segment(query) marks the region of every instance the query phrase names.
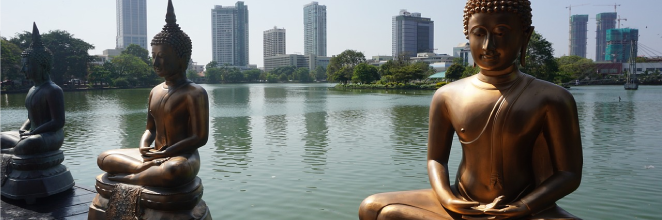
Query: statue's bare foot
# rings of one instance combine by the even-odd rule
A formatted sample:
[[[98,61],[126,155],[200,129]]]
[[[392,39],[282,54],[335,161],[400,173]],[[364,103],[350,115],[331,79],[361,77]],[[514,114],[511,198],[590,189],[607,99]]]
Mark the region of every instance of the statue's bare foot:
[[[107,178],[110,180],[124,183],[128,183],[131,184],[133,179],[135,179],[135,175],[133,174],[109,174]]]

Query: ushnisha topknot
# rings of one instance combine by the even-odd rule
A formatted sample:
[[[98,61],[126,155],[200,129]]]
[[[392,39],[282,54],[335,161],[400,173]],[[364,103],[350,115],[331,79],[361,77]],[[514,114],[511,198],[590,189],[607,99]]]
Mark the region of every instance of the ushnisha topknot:
[[[529,28],[532,23],[532,13],[531,2],[527,0],[468,0],[465,7],[464,12],[464,17],[463,21],[464,29],[464,33],[468,40],[468,26],[469,20],[473,14],[478,13],[501,13],[506,12],[515,14],[519,16],[523,24],[524,28]]]
[[[176,15],[175,15],[171,0],[169,0],[168,5],[166,17],[166,24],[163,28],[161,32],[155,35],[151,42],[151,45],[161,45],[166,44],[172,46],[176,52],[180,57],[184,58],[186,63],[188,63],[190,59],[192,51],[192,43],[190,37],[185,33],[184,33],[176,22]]]
[[[32,41],[29,47],[22,52],[21,57],[31,59],[39,64],[43,68],[46,73],[50,72],[52,65],[52,54],[50,50],[45,47],[41,39],[41,36],[35,22],[33,22]]]

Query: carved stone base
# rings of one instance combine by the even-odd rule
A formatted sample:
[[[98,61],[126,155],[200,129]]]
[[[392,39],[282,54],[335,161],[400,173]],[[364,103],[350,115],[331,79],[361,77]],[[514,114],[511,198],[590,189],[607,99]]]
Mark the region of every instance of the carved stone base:
[[[75,185],[72,175],[64,165],[60,164],[64,160],[63,152],[59,150],[43,154],[26,156],[20,155],[14,155],[9,165],[6,179],[2,186],[1,192],[2,196],[13,199],[25,199],[28,204],[34,203],[37,198],[45,197],[65,191],[69,189]]]
[[[196,177],[193,181],[178,187],[170,188],[162,188],[145,186],[141,187],[136,212],[127,214],[136,215],[140,219],[212,219],[208,208],[202,199],[203,189],[200,178]],[[109,208],[109,200],[113,194],[118,183],[107,179],[107,173],[99,175],[96,179],[96,189],[98,193],[90,205],[88,219],[106,219],[106,212]]]
[[[192,209],[188,210],[170,211],[158,210],[147,208],[143,208],[142,211],[143,214],[137,219],[154,220],[173,220],[184,219],[207,220],[212,220],[212,218],[209,209],[204,201],[200,200],[196,206]],[[107,219],[106,214],[106,209],[96,206],[95,203],[107,203],[106,199],[97,194],[89,208],[88,219]],[[106,201],[102,202],[99,200],[106,200]]]

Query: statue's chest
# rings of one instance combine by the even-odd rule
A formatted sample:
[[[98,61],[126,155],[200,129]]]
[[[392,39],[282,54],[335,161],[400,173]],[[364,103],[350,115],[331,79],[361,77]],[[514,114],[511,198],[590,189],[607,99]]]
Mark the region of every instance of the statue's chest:
[[[498,105],[500,101],[500,94],[497,90],[491,91],[479,91],[482,93],[477,93],[473,91],[468,92],[461,96],[456,96],[452,102],[448,103],[449,115],[454,128],[457,132],[461,140],[469,136],[475,136],[481,133],[489,122],[494,119],[493,115],[498,111]]]
[[[450,103],[449,111],[451,122],[461,141],[466,142],[470,142],[481,137],[488,138],[495,132],[500,135],[507,135],[510,133],[520,133],[524,130],[531,129],[533,124],[536,122],[532,114],[535,111],[526,111],[532,107],[528,104],[507,95],[503,96],[499,90],[484,90],[480,92],[472,91],[465,94],[475,94],[457,98],[454,103]]]
[[[31,109],[34,107],[38,106],[40,102],[40,99],[37,97],[40,97],[41,94],[40,93],[41,90],[39,88],[33,87],[28,93],[25,100],[25,106],[27,109]]]
[[[150,104],[149,113],[156,119],[162,119],[166,117],[180,117],[183,111],[185,112],[186,107],[185,97],[177,93],[173,93],[169,94],[164,92],[152,97]]]

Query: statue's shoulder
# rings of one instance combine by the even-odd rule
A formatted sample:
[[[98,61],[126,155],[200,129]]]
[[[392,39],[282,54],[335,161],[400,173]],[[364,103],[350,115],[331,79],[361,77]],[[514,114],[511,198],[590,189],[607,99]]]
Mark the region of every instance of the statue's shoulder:
[[[205,95],[206,97],[207,93],[206,90],[201,86],[195,83],[191,82],[186,86],[189,93],[199,95]]]
[[[46,88],[48,92],[46,93],[51,94],[56,93],[63,94],[63,91],[61,87],[60,87],[55,83],[51,81],[44,87]]]
[[[560,86],[547,81],[535,78],[528,87],[531,89],[535,90],[535,94],[540,96],[546,100],[553,102],[560,102],[562,103],[571,100],[574,102],[574,96],[566,89]]]
[[[475,76],[470,76],[472,77],[467,77],[450,83],[443,86],[438,89],[436,93],[440,93],[450,95],[454,95],[461,92],[466,86],[470,85],[471,81],[471,79]]]

